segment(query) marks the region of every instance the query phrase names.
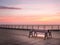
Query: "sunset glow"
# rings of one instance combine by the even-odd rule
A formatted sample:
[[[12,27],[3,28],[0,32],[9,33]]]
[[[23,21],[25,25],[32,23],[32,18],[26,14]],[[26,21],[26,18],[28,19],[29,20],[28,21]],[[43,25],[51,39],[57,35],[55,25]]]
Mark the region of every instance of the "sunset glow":
[[[1,0],[0,3],[0,24],[60,24],[60,0]]]

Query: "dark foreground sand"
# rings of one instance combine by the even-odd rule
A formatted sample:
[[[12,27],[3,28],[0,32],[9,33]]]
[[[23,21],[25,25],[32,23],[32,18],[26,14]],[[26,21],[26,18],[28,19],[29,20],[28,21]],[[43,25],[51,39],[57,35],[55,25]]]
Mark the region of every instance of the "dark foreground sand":
[[[60,45],[60,32],[52,32],[53,37],[52,35],[53,38],[51,39],[44,40],[41,38],[28,38],[28,31],[16,30],[12,30],[4,29],[0,29],[0,45]]]

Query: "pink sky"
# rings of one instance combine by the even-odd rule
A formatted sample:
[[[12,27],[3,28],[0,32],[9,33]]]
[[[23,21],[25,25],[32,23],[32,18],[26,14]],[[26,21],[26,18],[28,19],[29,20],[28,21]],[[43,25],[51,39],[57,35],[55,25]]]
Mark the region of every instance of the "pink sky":
[[[2,24],[6,23],[4,24],[60,24],[60,2],[59,4],[60,1],[58,0],[20,0],[16,1],[18,0],[15,0],[11,1],[13,0],[7,1],[8,0],[4,1],[2,1],[2,3],[0,5],[0,24],[4,23]],[[7,2],[6,1],[9,2],[10,3],[5,3]],[[9,4],[9,5],[8,6],[8,4]],[[2,8],[1,9],[1,7],[2,7]]]

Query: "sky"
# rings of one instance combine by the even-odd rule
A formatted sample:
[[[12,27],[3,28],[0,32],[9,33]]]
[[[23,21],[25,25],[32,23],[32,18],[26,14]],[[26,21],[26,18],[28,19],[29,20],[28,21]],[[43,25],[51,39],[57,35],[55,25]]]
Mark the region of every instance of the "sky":
[[[60,0],[0,0],[0,24],[60,24]]]

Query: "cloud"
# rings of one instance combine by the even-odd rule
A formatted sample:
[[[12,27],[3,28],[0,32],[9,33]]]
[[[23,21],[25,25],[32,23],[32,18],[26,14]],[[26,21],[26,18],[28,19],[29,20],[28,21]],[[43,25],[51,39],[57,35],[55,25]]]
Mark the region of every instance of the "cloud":
[[[4,6],[0,6],[0,9],[19,9],[20,10],[22,8],[10,7]]]

